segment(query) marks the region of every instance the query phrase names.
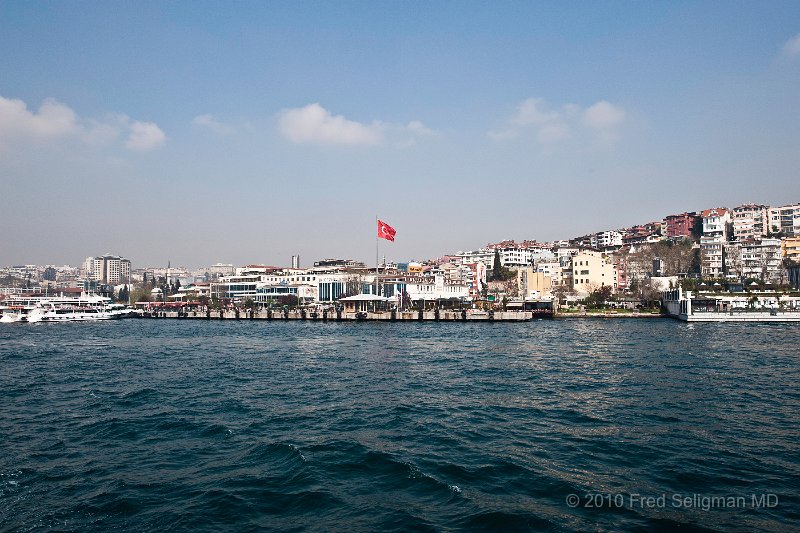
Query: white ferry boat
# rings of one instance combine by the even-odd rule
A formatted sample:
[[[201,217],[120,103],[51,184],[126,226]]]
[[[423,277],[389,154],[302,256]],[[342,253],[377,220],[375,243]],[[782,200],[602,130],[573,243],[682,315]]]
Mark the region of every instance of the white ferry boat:
[[[57,322],[106,320],[133,316],[136,312],[121,304],[114,303],[110,298],[94,294],[82,293],[78,296],[12,296],[0,305],[0,311],[2,315],[0,322]]]

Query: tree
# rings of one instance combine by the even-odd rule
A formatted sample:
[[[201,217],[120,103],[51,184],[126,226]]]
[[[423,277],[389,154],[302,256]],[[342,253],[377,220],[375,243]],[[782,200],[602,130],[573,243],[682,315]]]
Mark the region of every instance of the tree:
[[[146,286],[143,287],[135,288],[132,293],[131,299],[135,302],[147,302],[151,301],[151,293],[150,289]]]
[[[494,255],[492,274],[492,280],[501,280],[501,273],[502,267],[500,254],[498,249],[496,249]]]
[[[123,286],[123,287],[119,292],[117,297],[118,301],[123,302],[128,302],[130,296],[130,292],[127,284]]]
[[[50,281],[56,281],[56,277],[57,273],[55,268],[51,267],[48,267],[44,270],[43,275],[43,280]]]
[[[344,288],[344,294],[341,296],[347,297],[354,296],[362,293],[363,281],[363,277],[359,275],[352,275],[345,279]]]
[[[555,301],[557,307],[566,301],[566,296],[570,291],[567,285],[562,283],[553,287],[551,293]]]
[[[176,279],[174,286],[174,293],[177,293],[181,287],[181,284],[179,279]]]
[[[504,280],[504,294],[509,297],[515,298],[520,296],[519,285],[516,278]]]
[[[590,307],[602,307],[606,302],[612,298],[613,294],[612,286],[604,285],[599,287],[598,287],[591,291],[585,300],[585,303]]]
[[[490,275],[489,276],[489,281],[507,281],[515,277],[515,272],[508,268],[503,266],[501,262],[499,250],[495,250],[495,253],[493,267]]]

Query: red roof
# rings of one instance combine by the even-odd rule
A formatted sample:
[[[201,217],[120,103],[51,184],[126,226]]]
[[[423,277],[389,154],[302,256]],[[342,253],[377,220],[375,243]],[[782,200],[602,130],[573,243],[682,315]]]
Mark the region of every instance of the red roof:
[[[714,208],[710,209],[704,210],[700,213],[702,217],[720,216],[724,216],[727,212],[727,208]]]

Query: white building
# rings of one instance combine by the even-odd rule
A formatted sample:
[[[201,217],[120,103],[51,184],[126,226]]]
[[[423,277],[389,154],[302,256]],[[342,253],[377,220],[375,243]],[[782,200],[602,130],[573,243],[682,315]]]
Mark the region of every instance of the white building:
[[[86,277],[91,280],[100,282],[105,284],[114,285],[127,282],[129,280],[131,272],[130,260],[117,256],[108,254],[98,257],[87,257],[84,263],[84,269]]]
[[[477,251],[459,252],[455,255],[459,257],[462,264],[468,264],[482,262],[490,269],[494,268],[495,251],[499,254],[501,266],[511,268],[530,266],[533,260],[534,251],[525,248],[513,247],[507,248],[499,248],[493,249],[483,248]]]
[[[749,204],[745,204],[732,210],[733,238],[739,242],[751,242],[768,236],[769,230],[769,213],[770,209],[767,205]]]
[[[800,204],[796,204],[779,207],[769,208],[769,230],[771,234],[782,232],[784,237],[795,237],[800,236]]]
[[[235,274],[235,268],[233,264],[227,264],[217,263],[210,266],[205,269],[201,269],[213,276],[215,275],[220,276],[229,276]]]
[[[700,244],[701,250],[701,271],[703,276],[710,277],[722,277],[724,273],[724,247],[729,238],[731,218],[730,213],[726,208],[715,208],[702,211],[703,231]]]
[[[741,244],[741,266],[743,278],[754,278],[769,283],[777,281],[782,268],[781,239],[763,239],[757,242],[745,243]]]
[[[562,278],[563,268],[561,262],[557,259],[551,259],[549,260],[536,262],[536,272],[541,272],[546,276],[550,277],[552,286],[558,286],[562,284]]]
[[[612,258],[607,254],[595,251],[585,250],[572,257],[572,266],[571,270],[573,291],[579,294],[586,295],[593,290],[603,286],[610,286],[616,290],[615,270],[613,264]]]
[[[621,247],[623,244],[623,237],[621,233],[616,231],[604,231],[591,235],[591,246],[595,248],[602,248],[600,249],[615,247]]]

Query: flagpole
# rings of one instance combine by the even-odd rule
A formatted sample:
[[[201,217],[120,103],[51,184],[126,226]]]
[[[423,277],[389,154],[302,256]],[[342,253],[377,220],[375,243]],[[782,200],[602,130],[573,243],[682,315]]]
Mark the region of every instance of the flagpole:
[[[378,286],[379,264],[379,247],[378,224],[378,217],[377,214],[375,218],[376,244],[376,267],[375,290],[375,295],[378,295],[379,285]]]

